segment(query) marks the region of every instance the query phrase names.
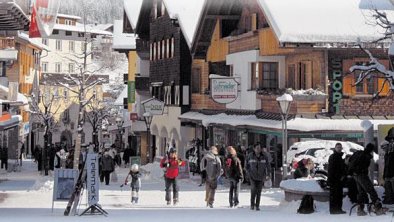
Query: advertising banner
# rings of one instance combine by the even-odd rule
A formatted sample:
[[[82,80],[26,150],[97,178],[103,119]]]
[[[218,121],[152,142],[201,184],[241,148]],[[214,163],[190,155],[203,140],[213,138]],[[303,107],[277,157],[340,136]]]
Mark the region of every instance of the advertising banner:
[[[90,206],[98,203],[99,199],[99,183],[100,183],[98,175],[98,166],[99,168],[98,159],[98,155],[94,153],[89,153],[86,158],[87,174],[87,183],[88,199],[88,203]]]

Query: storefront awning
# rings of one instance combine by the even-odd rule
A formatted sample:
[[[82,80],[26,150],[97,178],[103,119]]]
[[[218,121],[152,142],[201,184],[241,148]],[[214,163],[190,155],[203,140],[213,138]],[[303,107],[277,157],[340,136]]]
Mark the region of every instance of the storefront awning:
[[[205,127],[212,125],[226,125],[236,127],[249,127],[274,130],[277,131],[282,129],[282,122],[277,120],[263,119],[256,118],[256,115],[230,115],[222,113],[213,115],[207,115],[197,112],[188,112],[181,115],[179,118],[183,123],[188,121],[201,123]],[[287,126],[289,131],[309,132],[324,131],[333,131],[362,132],[363,128],[361,124],[364,120],[360,119],[313,119],[298,117],[292,119],[287,121]],[[394,120],[380,120],[375,119],[369,120],[374,126],[374,130],[377,130],[378,124],[394,124]]]

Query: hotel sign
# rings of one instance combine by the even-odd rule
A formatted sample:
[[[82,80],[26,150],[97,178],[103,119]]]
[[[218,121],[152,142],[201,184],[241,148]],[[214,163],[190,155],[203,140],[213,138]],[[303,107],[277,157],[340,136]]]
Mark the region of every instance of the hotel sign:
[[[218,103],[224,104],[228,104],[233,102],[237,99],[238,95],[238,85],[239,85],[235,78],[229,77],[212,77],[210,81],[211,81],[211,96],[214,101]]]

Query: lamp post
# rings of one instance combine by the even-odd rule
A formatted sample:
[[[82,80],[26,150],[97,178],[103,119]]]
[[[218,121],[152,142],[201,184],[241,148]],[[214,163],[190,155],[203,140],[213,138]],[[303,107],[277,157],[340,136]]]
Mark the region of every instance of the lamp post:
[[[122,139],[123,125],[124,121],[123,120],[121,117],[116,117],[115,121],[118,128],[119,149],[118,152],[121,152],[123,148],[123,137]]]
[[[149,158],[148,160],[149,162],[153,162],[153,151],[151,146],[150,145],[150,128],[153,116],[150,112],[145,112],[143,115],[146,124],[147,132],[147,142]]]
[[[285,179],[287,175],[287,143],[288,139],[287,132],[287,121],[288,115],[290,108],[291,102],[293,101],[293,97],[289,94],[286,94],[286,93],[276,99],[280,107],[281,114],[282,120],[282,158],[283,178],[281,179]]]

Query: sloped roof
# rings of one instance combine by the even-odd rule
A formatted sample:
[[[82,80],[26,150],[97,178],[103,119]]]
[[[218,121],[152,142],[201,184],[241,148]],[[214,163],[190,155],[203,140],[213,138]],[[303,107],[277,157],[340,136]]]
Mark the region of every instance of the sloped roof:
[[[115,20],[114,23],[113,43],[113,49],[116,50],[120,49],[120,50],[124,49],[129,50],[136,49],[136,35],[123,33],[123,20]]]
[[[381,27],[372,24],[376,21],[372,16],[373,12],[370,9],[386,7],[389,0],[296,0],[258,0],[258,1],[269,21],[280,43],[357,43],[358,39],[362,42],[373,41],[383,36],[384,31]],[[393,12],[389,12],[388,17],[393,17]]]
[[[57,24],[55,24],[54,29],[61,30],[79,32],[85,32],[85,28],[83,24],[77,22],[75,26],[71,25]],[[101,30],[96,28],[89,25],[86,25],[86,31],[87,33],[91,33],[99,35],[112,35],[112,33],[110,32]]]
[[[174,19],[178,19],[181,28],[185,38],[188,44],[189,48],[191,48],[192,43],[198,23],[201,17],[202,11],[206,0],[189,0],[185,1],[173,0],[163,0],[166,8],[170,17]]]
[[[128,18],[133,29],[135,29],[137,25],[139,16],[141,9],[143,1],[144,0],[124,0],[124,9]]]

